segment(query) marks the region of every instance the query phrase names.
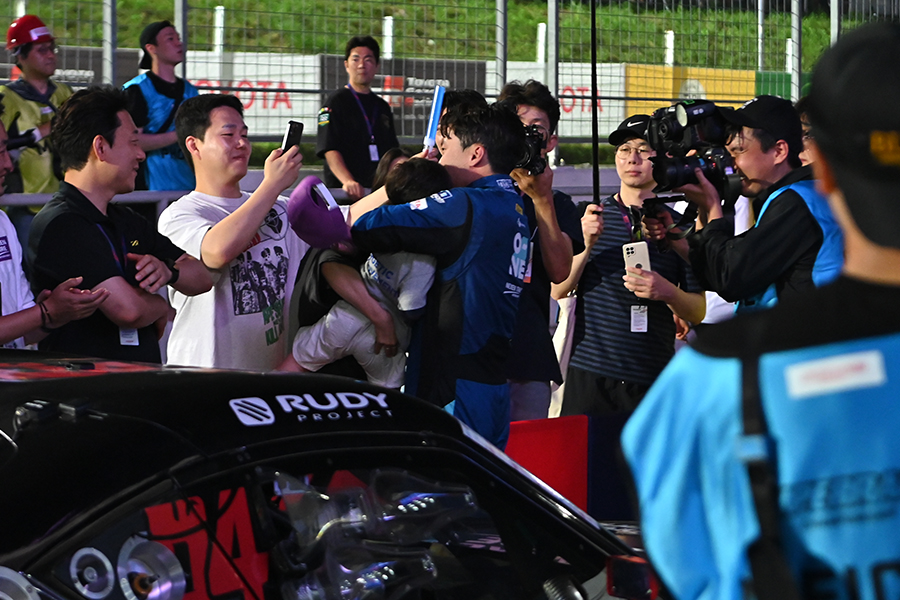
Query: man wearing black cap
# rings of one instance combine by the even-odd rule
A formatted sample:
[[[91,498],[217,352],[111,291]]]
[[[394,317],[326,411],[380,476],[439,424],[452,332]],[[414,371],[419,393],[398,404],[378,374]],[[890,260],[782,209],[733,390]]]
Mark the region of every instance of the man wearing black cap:
[[[141,130],[139,137],[141,146],[147,157],[142,170],[144,188],[152,190],[192,190],[195,186],[195,178],[177,142],[174,121],[175,113],[183,100],[198,95],[197,89],[190,83],[175,75],[175,67],[184,60],[184,48],[178,33],[169,21],[158,21],[146,26],[140,36],[140,44],[144,52],[139,67],[150,70],[125,83],[124,87],[129,99],[129,110],[135,123]]]
[[[799,117],[789,101],[773,96],[764,95],[755,98],[736,110],[720,107],[720,112],[731,125],[731,136],[727,146],[742,181],[742,194],[752,199],[756,221],[754,227],[739,236],[734,235],[733,226],[724,216],[719,194],[699,170],[695,170],[699,183],[680,188],[699,208],[698,231],[687,237],[690,263],[701,284],[729,301],[738,301],[737,312],[768,307],[785,298],[806,292],[835,278],[840,271],[843,250],[842,237],[825,199],[814,188],[811,167],[801,167],[799,155],[803,148],[803,135]]]
[[[633,410],[674,353],[675,328],[672,312],[691,322],[699,323],[705,315],[705,299],[685,262],[674,252],[659,253],[656,244],[649,244],[650,270],[625,271],[622,245],[641,240],[641,209],[645,199],[654,197],[651,156],[656,155],[646,141],[648,115],[634,115],[621,123],[618,129],[610,134],[609,141],[616,149],[616,169],[621,181],[619,193],[604,199],[599,205],[583,203],[582,229],[586,250],[574,257],[570,276],[561,284],[552,286],[553,296],[558,299],[578,288],[575,335],[561,411],[562,415],[625,413]]]
[[[800,298],[786,298],[773,309],[734,319],[701,333],[695,345],[678,353],[625,428],[622,441],[638,490],[645,547],[665,585],[676,598],[850,598],[866,600],[896,596],[900,531],[900,443],[897,399],[900,392],[900,148],[900,115],[884,105],[900,94],[900,25],[883,23],[863,26],[842,37],[820,60],[813,73],[808,108],[817,188],[826,195],[846,239],[846,260],[837,280]]]

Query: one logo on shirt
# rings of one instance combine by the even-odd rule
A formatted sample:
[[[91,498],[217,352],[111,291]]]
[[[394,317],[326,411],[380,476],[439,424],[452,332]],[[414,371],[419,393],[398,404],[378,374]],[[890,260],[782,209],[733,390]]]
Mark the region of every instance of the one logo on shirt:
[[[870,350],[803,362],[788,366],[785,370],[785,379],[789,396],[793,399],[798,400],[820,395],[844,392],[881,386],[886,382],[886,373],[883,354],[877,350]]]
[[[445,203],[444,199],[442,198],[440,194],[432,194],[432,195],[428,197],[438,203],[443,204]]]
[[[247,426],[254,426],[269,425],[275,422],[275,416],[274,412],[263,399],[254,397],[231,399],[229,404],[241,423]]]
[[[137,247],[139,243],[139,240],[131,240],[128,244],[132,247]]]
[[[497,182],[499,187],[507,191],[515,192],[515,188],[513,183],[511,179],[499,179]]]
[[[441,191],[436,195],[440,197],[440,198],[447,199],[451,198],[453,194],[450,190],[444,190],[442,191]]]
[[[425,210],[427,207],[427,199],[420,199],[409,203],[410,208],[413,210]]]
[[[520,233],[516,233],[514,240],[509,274],[519,281],[523,281],[525,277],[528,260],[528,254],[530,243],[529,239]]]
[[[2,236],[0,239],[0,262],[12,260],[12,255],[11,250],[7,236]]]
[[[522,214],[524,214],[523,208],[518,204],[516,204],[515,209],[516,207],[516,212],[521,215]]]
[[[317,122],[319,127],[325,126],[330,123],[330,108],[324,107],[318,112],[318,118]]]

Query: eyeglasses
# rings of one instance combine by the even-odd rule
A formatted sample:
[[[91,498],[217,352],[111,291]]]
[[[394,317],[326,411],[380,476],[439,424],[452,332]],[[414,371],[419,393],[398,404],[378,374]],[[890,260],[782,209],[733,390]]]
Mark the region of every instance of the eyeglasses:
[[[58,49],[54,41],[47,44],[41,44],[34,47],[33,50],[39,54],[45,55],[58,53]]]
[[[616,147],[616,153],[617,157],[625,159],[630,157],[633,152],[637,153],[641,159],[648,159],[653,151],[649,146],[645,146],[635,147],[625,144]]]

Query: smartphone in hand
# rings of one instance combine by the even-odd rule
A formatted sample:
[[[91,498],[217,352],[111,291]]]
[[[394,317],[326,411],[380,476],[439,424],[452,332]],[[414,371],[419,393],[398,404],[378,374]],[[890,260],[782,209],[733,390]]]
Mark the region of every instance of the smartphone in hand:
[[[645,270],[651,270],[648,245],[646,240],[622,245],[624,259],[626,268],[630,267]]]
[[[301,139],[304,127],[302,122],[290,120],[288,123],[283,139],[281,147],[282,151],[286,151],[293,146],[299,146]]]

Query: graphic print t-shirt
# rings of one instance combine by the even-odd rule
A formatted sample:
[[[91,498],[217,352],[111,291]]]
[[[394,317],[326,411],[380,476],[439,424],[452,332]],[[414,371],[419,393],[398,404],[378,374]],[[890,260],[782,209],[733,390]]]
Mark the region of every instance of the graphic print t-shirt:
[[[299,263],[308,247],[290,229],[286,213],[286,201],[280,198],[271,209],[248,247],[226,267],[211,271],[215,284],[212,291],[191,298],[170,290],[170,299],[177,313],[168,345],[168,364],[263,370],[271,370],[283,360],[290,346],[287,315],[291,292]],[[173,240],[178,239],[189,254],[199,258],[203,238],[209,229],[237,209],[250,195],[245,193],[239,198],[223,198],[192,192],[166,208],[160,217],[159,230]]]

